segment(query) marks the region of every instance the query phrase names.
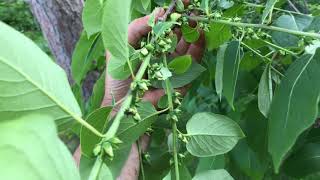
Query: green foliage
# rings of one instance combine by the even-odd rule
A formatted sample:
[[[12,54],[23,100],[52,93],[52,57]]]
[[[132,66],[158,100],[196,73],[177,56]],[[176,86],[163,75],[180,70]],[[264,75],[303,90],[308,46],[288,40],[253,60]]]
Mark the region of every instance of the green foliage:
[[[3,0],[1,1],[0,2],[0,21],[1,21],[11,26],[31,39],[44,51],[48,54],[50,54],[51,53],[47,43],[43,36],[39,26],[33,16],[29,7],[25,1],[23,0]]]
[[[198,157],[203,157],[214,156],[218,155],[223,154],[229,151],[234,147],[238,140],[244,137],[244,135],[240,128],[237,124],[227,117],[220,115],[208,113],[199,113],[192,116],[192,118],[188,121],[187,125],[187,129],[188,135],[190,139],[186,146],[189,152],[194,155]]]
[[[64,74],[49,58],[27,39],[4,24],[0,23],[0,111],[1,147],[9,146],[20,150],[19,152],[0,147],[0,157],[14,163],[8,165],[0,163],[1,168],[6,170],[5,174],[0,175],[1,179],[20,178],[14,170],[31,172],[22,178],[34,178],[32,173],[36,171],[46,177],[57,179],[79,179],[68,153],[58,139],[52,121],[64,128],[70,128],[73,119],[82,124],[80,133],[82,153],[80,165],[80,174],[82,179],[117,179],[128,158],[132,145],[138,142],[141,135],[148,134],[150,139],[148,149],[142,152],[139,145],[139,179],[192,179],[196,180],[205,179],[319,179],[319,133],[318,128],[320,87],[318,81],[320,76],[319,21],[317,3],[311,1],[306,5],[301,1],[292,2],[302,12],[292,12],[292,6],[284,0],[275,1],[269,0],[257,5],[257,1],[219,0],[193,0],[185,7],[180,0],[175,5],[168,0],[144,0],[130,1],[102,0],[96,1],[86,0],[83,15],[84,30],[73,54],[72,71],[76,83],[72,88],[76,98],[72,96]],[[156,6],[166,7],[176,5],[166,18],[156,20],[154,15],[149,16],[150,32],[132,47],[128,44],[128,24],[134,19],[151,13]],[[109,107],[99,108],[104,95],[106,74],[118,80],[132,78],[130,89],[125,98]],[[191,54],[172,57],[180,39],[184,38],[189,43],[196,42],[200,37],[200,33],[204,33],[207,46],[200,64],[194,61]],[[80,88],[87,74],[92,71],[104,72],[96,83],[93,92],[88,102],[84,103]],[[165,93],[155,107],[151,103],[142,101],[144,93],[151,88],[161,88]],[[105,48],[109,51],[110,59],[105,69]],[[175,89],[181,87],[188,90],[184,97]],[[31,166],[24,161],[25,156],[38,164]],[[189,26],[191,21],[197,21],[197,27]],[[300,13],[309,11],[313,16]],[[36,151],[30,146],[31,142],[36,147]],[[83,112],[85,121],[81,116],[80,107]],[[181,33],[175,34],[180,27]],[[33,140],[35,134],[37,139]]]
[[[0,68],[2,69],[0,72],[1,77],[0,86],[1,101],[0,108],[0,116],[4,119],[8,119],[25,116],[26,114],[33,113],[49,114],[55,120],[60,129],[65,129],[70,127],[70,123],[73,119],[81,117],[81,112],[76,100],[73,95],[70,88],[65,74],[61,68],[57,65],[43,52],[27,38],[10,27],[0,22],[0,33],[6,35],[0,37],[1,44],[0,45]]]
[[[276,89],[272,105],[270,110],[269,127],[269,142],[268,147],[269,151],[273,157],[273,161],[276,171],[278,171],[281,163],[288,152],[292,147],[301,133],[312,125],[317,117],[320,91],[320,86],[317,82],[316,77],[318,77],[320,73],[320,50],[318,49],[314,55],[304,55],[293,63],[287,71],[285,77],[281,82],[280,86]],[[281,111],[278,109],[284,109]],[[301,119],[303,116],[303,122]]]
[[[2,160],[0,166],[3,172],[0,174],[1,179],[22,179],[31,180],[54,179],[75,180],[79,179],[79,173],[78,173],[70,153],[63,143],[58,138],[53,118],[49,116],[51,114],[39,114],[35,113],[12,119],[1,119],[6,121],[0,123],[0,136],[1,140],[0,145],[0,156]],[[17,173],[17,171],[23,172],[25,173]]]
[[[177,74],[182,74],[186,72],[188,70],[192,63],[192,59],[190,55],[184,55],[186,56],[181,56],[177,57],[171,61],[170,62],[168,65],[169,68],[173,69],[173,72]]]

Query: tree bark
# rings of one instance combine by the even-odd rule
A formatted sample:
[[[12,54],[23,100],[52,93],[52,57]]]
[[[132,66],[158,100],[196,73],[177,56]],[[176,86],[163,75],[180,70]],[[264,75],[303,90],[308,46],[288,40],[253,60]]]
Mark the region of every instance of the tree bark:
[[[72,53],[79,38],[82,29],[81,14],[83,6],[83,0],[27,0],[34,15],[39,23],[44,35],[47,40],[48,44],[55,59],[57,63],[64,69],[67,74],[70,83],[72,84],[73,82],[70,69]]]

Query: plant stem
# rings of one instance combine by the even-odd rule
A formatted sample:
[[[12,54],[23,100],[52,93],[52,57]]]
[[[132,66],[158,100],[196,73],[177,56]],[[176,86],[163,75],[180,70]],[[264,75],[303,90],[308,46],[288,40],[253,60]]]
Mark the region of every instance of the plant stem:
[[[268,41],[260,39],[263,41],[263,42],[273,47],[288,53],[296,57],[297,57],[296,53],[295,53],[291,51],[281,47]]]
[[[178,180],[180,179],[179,170],[179,163],[178,158],[177,145],[176,143],[178,139],[177,138],[177,126],[175,121],[173,119],[172,121],[172,125],[173,149],[173,154],[175,170],[175,174],[176,180]],[[166,92],[168,99],[169,110],[172,111],[174,110],[172,94],[171,83],[169,79],[167,79],[165,80]],[[164,67],[168,68],[166,57],[165,53],[163,56],[163,59]]]
[[[248,23],[234,22],[225,20],[221,20],[209,19],[205,17],[197,16],[187,16],[189,19],[197,21],[212,22],[224,24],[232,26],[243,27],[259,28],[264,29],[275,31],[283,32],[300,36],[304,36],[320,39],[320,34],[316,33],[312,33],[308,32],[299,31],[288,29],[272,26],[270,26],[262,24],[252,24]]]
[[[105,135],[103,135],[106,139],[107,140],[114,137],[115,136],[117,131],[120,124],[121,119],[122,119],[127,108],[129,108],[131,104],[133,97],[133,96],[130,90],[126,96],[126,100],[122,103],[121,107],[117,113],[117,114],[111,126]],[[150,62],[151,56],[151,54],[149,54],[144,60],[141,65],[138,72],[137,73],[135,79],[137,81],[141,80]]]
[[[77,116],[73,116],[76,121],[89,130],[96,135],[100,137],[104,137],[105,136],[96,129],[88,123],[83,119],[82,118]]]
[[[142,155],[141,157],[142,151],[140,145],[139,138],[136,143],[137,145],[139,156],[140,167],[142,178],[142,180],[145,180],[144,167],[143,168]]]
[[[287,13],[292,14],[300,15],[305,16],[311,16],[309,15],[293,11],[291,11],[279,8],[274,7],[273,9],[278,11]],[[266,6],[257,4],[246,2],[244,2],[245,5],[249,7],[264,8],[266,8],[264,7]]]
[[[253,49],[249,46],[242,42],[240,43],[246,48],[253,52],[255,54],[259,56],[260,58],[265,59],[269,62],[267,63],[271,63],[272,61],[271,59],[267,57],[260,54],[260,53]],[[271,65],[272,66],[270,66],[272,70],[281,76],[284,77],[284,75],[276,69]]]
[[[298,9],[291,1],[292,0],[287,0],[289,4],[296,12],[301,13]]]

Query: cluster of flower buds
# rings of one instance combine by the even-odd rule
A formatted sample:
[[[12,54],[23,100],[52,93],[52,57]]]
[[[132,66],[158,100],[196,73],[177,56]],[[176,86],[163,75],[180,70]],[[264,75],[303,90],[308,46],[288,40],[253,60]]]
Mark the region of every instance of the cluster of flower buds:
[[[173,121],[178,122],[178,116],[181,112],[180,106],[181,106],[182,95],[178,92],[174,92],[173,95],[173,103],[174,107],[173,111],[170,111],[167,115],[166,119],[170,121]]]
[[[133,119],[136,121],[141,121],[141,116],[140,116],[136,106],[134,105],[133,105],[125,111],[125,114],[128,115],[132,115]]]
[[[150,44],[152,43],[146,44],[146,42],[144,41],[141,42],[141,46],[142,48],[140,49],[140,53],[143,59],[145,57],[150,53],[152,53],[155,49],[154,45]]]
[[[172,41],[170,37],[166,36],[159,38],[157,41],[158,48],[157,46],[156,51],[160,53],[165,53],[169,51],[171,49],[172,45]],[[171,29],[168,29],[168,32],[165,33],[168,34],[171,32]]]
[[[143,93],[148,90],[148,86],[152,85],[151,84],[149,80],[145,79],[142,79],[138,81],[133,81],[130,86],[130,89],[133,91],[141,92]]]
[[[164,75],[161,71],[162,67],[163,69],[164,67],[163,63],[155,63],[151,65],[149,65],[148,71],[148,75],[149,79],[160,80],[160,81],[165,80],[165,76]]]
[[[257,31],[252,28],[246,28],[246,35],[245,39],[249,40],[252,39],[268,38],[272,37],[267,33],[264,32],[260,29]]]
[[[187,137],[181,133],[179,131],[178,134],[179,132],[178,136],[178,140],[179,138],[182,142],[187,143],[188,141]]]
[[[106,141],[102,141],[98,144],[95,147],[93,151],[94,155],[97,156],[101,154],[101,153],[105,153],[110,160],[112,160],[114,156],[113,150],[114,148],[116,149],[118,148],[118,144],[121,144],[122,142],[119,138],[115,137],[112,138]]]

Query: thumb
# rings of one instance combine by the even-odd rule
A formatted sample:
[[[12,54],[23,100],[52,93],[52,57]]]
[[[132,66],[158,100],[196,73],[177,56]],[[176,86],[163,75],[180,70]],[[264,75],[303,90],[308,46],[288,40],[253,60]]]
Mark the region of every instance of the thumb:
[[[142,17],[135,20],[130,23],[128,29],[128,38],[129,44],[131,44],[133,46],[137,46],[141,38],[145,36],[151,31],[151,27],[149,25],[148,27],[148,22],[151,16],[152,15],[148,15],[143,17]],[[164,15],[165,11],[163,8],[156,8],[153,12],[154,15],[156,20],[160,17]]]

